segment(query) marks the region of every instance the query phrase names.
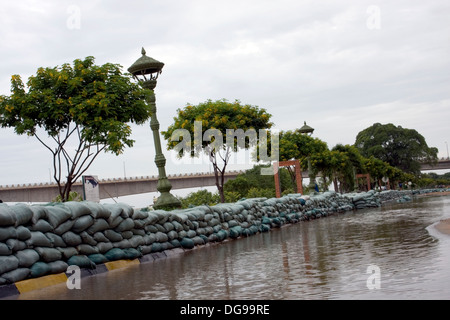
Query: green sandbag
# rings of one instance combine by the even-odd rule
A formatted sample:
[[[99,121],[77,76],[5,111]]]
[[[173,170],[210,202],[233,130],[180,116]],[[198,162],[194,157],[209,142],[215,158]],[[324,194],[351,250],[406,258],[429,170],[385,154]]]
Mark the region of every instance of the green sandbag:
[[[115,248],[111,249],[104,254],[107,259],[111,261],[119,260],[121,259],[125,259],[125,255],[126,256],[123,250],[119,248]]]
[[[81,268],[94,269],[96,268],[96,264],[92,261],[85,255],[75,255],[71,257],[67,260],[68,265],[76,265],[80,267]]]
[[[108,258],[107,259],[105,255],[99,253],[95,253],[95,254],[88,255],[87,257],[91,260],[96,264],[101,264],[109,261]]]
[[[194,248],[195,245],[193,240],[190,238],[185,238],[187,237],[183,238],[180,242],[180,243],[183,248],[190,249]]]
[[[35,263],[30,267],[30,275],[32,278],[41,277],[50,273],[50,268],[47,263],[39,261]]]
[[[142,257],[142,253],[136,249],[134,248],[125,248],[127,249],[123,249],[123,251],[125,254],[125,259],[128,259],[133,260],[137,258]]]
[[[240,236],[241,236],[243,229],[241,226],[238,225],[231,228],[230,227],[229,233],[229,237],[234,239],[239,237]]]
[[[152,243],[151,247],[151,251],[152,253],[154,252],[158,252],[162,251],[162,247],[161,243],[157,242],[153,242],[155,243]]]

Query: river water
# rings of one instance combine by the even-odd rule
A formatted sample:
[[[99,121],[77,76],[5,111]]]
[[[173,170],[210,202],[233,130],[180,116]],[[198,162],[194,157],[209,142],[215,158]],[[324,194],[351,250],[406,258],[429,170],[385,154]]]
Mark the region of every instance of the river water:
[[[442,219],[450,217],[450,196],[419,197],[410,202],[385,204],[380,208],[360,210],[338,214],[306,222],[302,222],[248,237],[203,247],[152,262],[142,263],[84,278],[81,282],[81,289],[68,290],[64,283],[22,294],[16,299],[115,299],[138,300],[143,299],[198,300],[261,299],[265,300],[316,299],[450,299],[450,237],[440,233],[432,226]]]

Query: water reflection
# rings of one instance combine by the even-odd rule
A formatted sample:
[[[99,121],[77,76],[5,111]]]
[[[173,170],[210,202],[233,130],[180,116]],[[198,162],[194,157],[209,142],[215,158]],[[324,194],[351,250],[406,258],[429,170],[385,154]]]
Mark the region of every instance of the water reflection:
[[[450,216],[450,197],[434,197],[401,204],[393,203],[382,208],[350,212],[288,226],[262,234],[210,246],[153,262],[136,265],[83,279],[80,290],[67,290],[64,284],[20,295],[20,299],[195,299],[199,300],[222,299],[384,299],[450,299],[449,242],[433,236],[426,228],[435,222]],[[368,290],[367,283],[369,265],[377,265],[381,271],[381,289]]]

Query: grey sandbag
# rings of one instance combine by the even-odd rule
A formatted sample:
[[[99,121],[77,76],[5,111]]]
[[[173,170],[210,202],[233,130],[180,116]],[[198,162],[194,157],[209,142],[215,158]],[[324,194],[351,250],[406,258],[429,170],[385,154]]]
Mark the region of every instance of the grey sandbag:
[[[42,247],[35,247],[34,249],[39,255],[41,260],[45,262],[52,262],[57,260],[61,260],[62,256],[61,252],[57,249],[56,248]]]
[[[129,239],[134,235],[132,231],[122,231],[121,234],[124,239]]]
[[[35,263],[30,267],[30,275],[32,278],[41,277],[50,273],[50,268],[47,263],[39,261]]]
[[[125,255],[126,256],[123,250],[119,248],[113,248],[106,252],[104,255],[109,261],[114,261],[116,260],[125,259]]]
[[[77,251],[78,249],[79,254],[84,255],[88,255],[92,254],[99,253],[98,248],[94,246],[88,245],[90,244],[81,244],[76,247]]]
[[[32,218],[33,214],[33,212],[26,204],[20,203],[18,203],[10,207],[11,211],[13,212],[16,217],[16,221],[15,224],[16,226],[23,225],[27,224]]]
[[[16,229],[17,235],[17,239],[24,241],[29,239],[30,237],[31,239],[31,233],[29,229],[23,226],[18,226]]]
[[[42,205],[32,205],[31,204],[30,209],[33,213],[33,215],[31,219],[33,225],[34,224],[39,220],[48,218],[47,217],[47,212],[44,206]]]
[[[96,268],[96,264],[92,261],[85,255],[75,255],[71,257],[70,257],[67,262],[68,265],[76,265],[80,267],[81,268],[95,269]]]
[[[32,248],[33,247],[52,247],[53,245],[50,239],[47,238],[42,232],[38,231],[30,231],[31,235],[30,239],[26,240],[27,245]]]
[[[117,242],[123,240],[123,238],[121,234],[113,230],[106,230],[103,232],[106,237],[112,242]]]
[[[145,243],[145,241],[144,236],[136,235],[133,236],[133,237],[128,240],[133,248],[137,248],[138,246],[146,244]]]
[[[133,213],[134,213],[134,209],[129,205],[125,203],[117,203],[116,205],[122,208],[122,211],[121,216],[125,219],[131,217],[132,217]]]
[[[87,257],[96,264],[100,264],[110,261],[104,255],[99,253],[95,253],[95,254],[88,255]]]
[[[97,218],[94,222],[86,231],[90,234],[92,235],[98,232],[105,230],[109,228],[109,224],[108,223],[105,219],[101,218]]]
[[[19,239],[10,239],[6,240],[6,245],[14,252],[22,250],[28,247],[28,245],[23,241],[17,240]]]
[[[65,243],[69,246],[75,247],[76,246],[82,243],[82,241],[81,236],[71,231],[67,231],[61,236]]]
[[[88,244],[94,246],[98,243],[97,242],[90,234],[85,231],[84,231],[79,234],[84,244]]]
[[[61,235],[66,232],[70,230],[72,230],[71,229],[75,222],[75,220],[69,219],[68,220],[62,223],[56,228],[54,230],[55,233],[59,235]]]
[[[47,219],[51,225],[55,228],[56,228],[61,224],[72,217],[70,209],[62,204],[54,204],[56,205],[52,205],[46,206],[47,215]]]
[[[103,254],[108,251],[112,249],[113,248],[113,244],[110,242],[98,242],[96,246],[98,248],[98,252],[102,254]]]
[[[54,230],[53,226],[46,220],[42,219],[39,219],[38,221],[31,226],[29,230],[34,231],[48,232]]]
[[[107,219],[111,216],[111,211],[109,210],[109,206],[105,204],[100,204],[95,202],[87,201],[83,201],[82,203],[89,208],[90,214],[92,217],[96,219],[101,218]]]
[[[15,225],[17,219],[14,213],[7,204],[3,203],[0,203],[0,226],[8,226]]]
[[[128,248],[132,247],[132,246],[131,242],[128,239],[124,239],[118,242],[113,243],[113,246],[117,248],[124,249],[124,248]]]
[[[18,260],[19,262],[19,267],[30,267],[40,259],[40,257],[38,253],[33,249],[25,249],[20,251],[19,251],[14,254]]]
[[[64,241],[61,236],[58,235],[51,232],[46,232],[45,235],[52,243],[53,245],[53,247],[66,247],[66,243]]]
[[[125,218],[118,226],[114,228],[115,230],[115,231],[119,232],[128,231],[134,228],[134,221],[130,218]]]
[[[57,247],[58,251],[60,251],[64,260],[68,260],[71,257],[78,254],[78,251],[73,247]]]
[[[71,230],[77,233],[79,233],[85,230],[91,226],[94,222],[94,218],[92,216],[88,215],[84,215],[76,219],[74,225],[73,225]]]
[[[4,243],[0,242],[0,256],[6,256],[12,254],[12,251],[10,247]]]
[[[8,256],[0,256],[0,274],[16,269],[19,265],[19,261],[16,256],[10,255]]]
[[[62,273],[67,271],[68,265],[67,263],[61,260],[56,261],[50,262],[47,264],[49,268],[49,273],[54,274]]]
[[[7,227],[0,227],[0,241],[3,241],[12,238],[17,238],[17,231],[15,227],[11,226]]]
[[[1,275],[2,278],[6,279],[8,283],[13,283],[26,279],[30,275],[31,271],[29,268],[17,268],[17,269],[7,272]]]
[[[89,215],[91,212],[90,208],[86,205],[86,203],[78,201],[68,201],[63,204],[67,207],[68,207],[71,213],[72,219],[76,219],[80,217],[85,215]]]
[[[110,240],[105,236],[103,232],[97,232],[93,234],[93,239],[98,242],[109,242]]]
[[[110,225],[112,221],[113,221],[118,217],[120,216],[123,210],[122,207],[120,207],[115,204],[103,204],[104,208],[108,210],[110,214],[109,215],[106,219]]]

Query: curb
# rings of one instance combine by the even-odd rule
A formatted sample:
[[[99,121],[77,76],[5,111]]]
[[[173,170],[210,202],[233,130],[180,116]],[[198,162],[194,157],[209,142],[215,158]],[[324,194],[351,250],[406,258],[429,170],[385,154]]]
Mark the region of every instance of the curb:
[[[139,258],[131,260],[125,259],[112,261],[96,265],[95,269],[80,268],[81,274],[81,278],[92,276],[114,270],[125,268],[132,265],[136,265],[155,261],[156,260],[170,257],[185,252],[186,250],[179,248],[173,248],[173,249],[146,254]],[[47,287],[67,282],[68,276],[65,272],[57,274],[53,274],[40,277],[22,280],[15,283],[0,286],[0,299],[4,298]]]

